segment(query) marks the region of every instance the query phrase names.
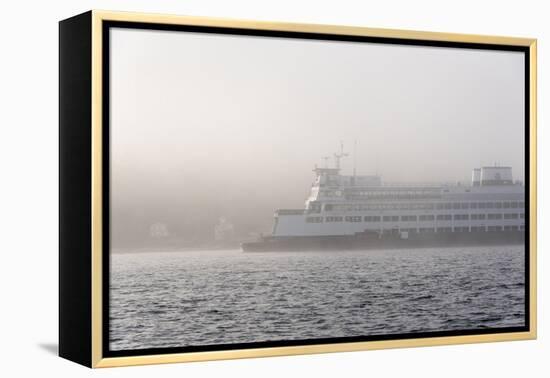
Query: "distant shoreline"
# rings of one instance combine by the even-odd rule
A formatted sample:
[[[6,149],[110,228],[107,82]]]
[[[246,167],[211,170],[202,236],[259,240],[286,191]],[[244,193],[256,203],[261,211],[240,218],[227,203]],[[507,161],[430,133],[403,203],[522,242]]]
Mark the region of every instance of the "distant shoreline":
[[[162,247],[158,248],[152,247],[121,248],[112,248],[110,252],[114,254],[121,254],[144,253],[164,253],[168,252],[172,253],[177,252],[209,252],[228,251],[241,250],[240,244],[236,245],[226,246],[212,246],[190,247]]]

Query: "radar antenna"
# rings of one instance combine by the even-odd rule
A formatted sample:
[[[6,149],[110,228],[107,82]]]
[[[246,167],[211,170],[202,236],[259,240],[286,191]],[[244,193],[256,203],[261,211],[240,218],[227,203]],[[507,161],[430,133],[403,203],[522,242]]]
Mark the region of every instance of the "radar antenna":
[[[330,158],[330,156],[323,156],[322,158],[324,161],[324,168],[328,168],[328,161]]]

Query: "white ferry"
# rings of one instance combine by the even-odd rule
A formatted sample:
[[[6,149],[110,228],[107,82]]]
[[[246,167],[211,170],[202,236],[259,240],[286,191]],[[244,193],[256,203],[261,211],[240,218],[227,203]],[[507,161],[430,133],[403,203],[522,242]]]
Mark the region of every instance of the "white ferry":
[[[525,192],[523,183],[513,180],[511,167],[499,166],[490,166],[473,169],[471,184],[410,185],[402,184],[384,184],[380,176],[341,175],[340,159],[348,155],[341,151],[335,155],[335,167],[314,168],[316,177],[303,209],[281,209],[275,211],[272,235],[261,237],[258,241],[242,243],[243,251],[269,251],[371,249],[460,246],[458,245],[524,244],[525,224]]]

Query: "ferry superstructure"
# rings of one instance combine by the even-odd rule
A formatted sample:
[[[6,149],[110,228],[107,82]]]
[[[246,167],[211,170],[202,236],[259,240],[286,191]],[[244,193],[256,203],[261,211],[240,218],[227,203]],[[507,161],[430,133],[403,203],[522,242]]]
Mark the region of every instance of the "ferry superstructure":
[[[272,235],[261,237],[257,242],[243,243],[242,247],[245,251],[359,248],[391,248],[438,245],[493,244],[523,243],[525,227],[525,192],[523,183],[513,180],[511,167],[501,166],[486,166],[473,169],[471,183],[466,184],[417,185],[395,184],[384,184],[379,175],[363,176],[341,174],[340,159],[346,155],[342,151],[335,155],[335,167],[314,168],[315,178],[304,209],[280,209],[275,211]]]

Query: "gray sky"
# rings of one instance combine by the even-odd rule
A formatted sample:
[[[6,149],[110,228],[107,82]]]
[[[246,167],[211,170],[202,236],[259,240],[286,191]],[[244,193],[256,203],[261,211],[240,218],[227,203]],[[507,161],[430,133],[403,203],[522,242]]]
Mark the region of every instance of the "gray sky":
[[[498,163],[512,166],[515,178],[523,179],[524,127],[524,62],[522,53],[237,36],[115,29],[111,33],[111,146],[113,233],[134,233],[127,219],[138,216],[149,220],[164,218],[169,222],[194,223],[199,213],[207,212],[212,216],[226,215],[239,218],[244,222],[268,224],[275,208],[302,207],[311,183],[313,165],[337,150],[340,139],[352,153],[354,139],[358,140],[357,163],[358,174],[380,173],[384,181],[468,181],[473,167]],[[344,172],[350,173],[353,159],[343,160]]]

